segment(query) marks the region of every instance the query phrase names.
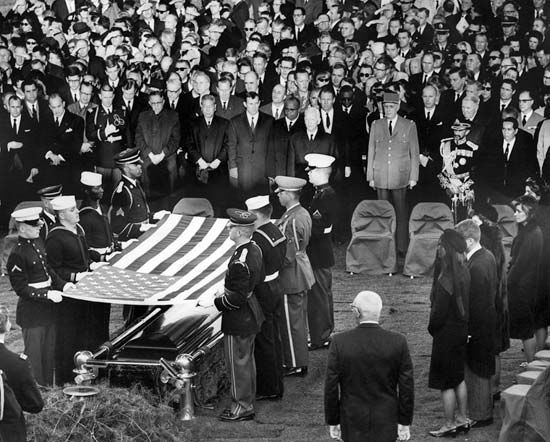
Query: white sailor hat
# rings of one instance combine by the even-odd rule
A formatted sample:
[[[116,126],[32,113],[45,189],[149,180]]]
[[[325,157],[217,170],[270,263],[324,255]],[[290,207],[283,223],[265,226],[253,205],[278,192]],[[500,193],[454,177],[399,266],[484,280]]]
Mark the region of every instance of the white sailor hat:
[[[261,196],[257,196],[247,199],[245,202],[248,211],[250,211],[260,209],[269,205],[270,203],[269,196],[267,195],[259,195]]]
[[[76,201],[75,196],[71,195],[69,196],[61,196],[54,198],[51,202],[52,208],[57,211],[62,210],[68,209],[76,206]]]
[[[29,207],[17,210],[16,210],[10,215],[15,221],[20,222],[35,221],[39,219],[42,212],[42,207]]]
[[[305,154],[305,157],[304,157],[308,164],[307,170],[318,168],[327,168],[331,166],[335,160],[335,157],[328,155],[315,153]]]
[[[88,171],[83,171],[81,174],[80,182],[85,185],[90,187],[101,186],[102,184],[102,175],[100,174]]]

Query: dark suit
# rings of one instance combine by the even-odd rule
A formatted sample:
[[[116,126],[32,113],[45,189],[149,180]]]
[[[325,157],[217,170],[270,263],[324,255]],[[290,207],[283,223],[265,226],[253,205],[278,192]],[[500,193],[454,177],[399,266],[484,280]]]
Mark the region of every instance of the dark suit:
[[[307,174],[305,170],[307,163],[304,156],[309,153],[319,153],[336,157],[338,156],[336,143],[334,137],[323,132],[321,124],[314,137],[313,141],[310,140],[305,129],[295,133],[291,136],[288,157],[287,170],[291,176],[303,178],[307,178]]]
[[[230,15],[230,19],[237,27],[241,32],[242,35],[244,35],[244,26],[245,22],[249,19],[249,9],[247,3],[243,0],[235,4],[232,11]]]
[[[306,18],[305,19],[305,23],[308,24],[312,23],[321,13],[323,9],[323,4],[322,0],[296,0],[295,5],[297,7],[301,7],[305,9]],[[288,25],[292,27],[292,22]],[[284,14],[288,17],[290,15]]]
[[[260,190],[267,191],[266,166],[267,149],[269,137],[273,123],[273,118],[259,112],[255,117],[255,127],[254,132],[250,127],[246,112],[231,119],[227,130],[228,162],[229,169],[237,168],[238,174],[238,189],[243,192],[243,196]]]
[[[459,96],[458,100],[455,100],[456,96],[454,90],[450,89],[442,92],[440,98],[438,107],[446,114],[446,118],[453,121],[462,115],[461,106],[462,108],[462,101],[465,96],[465,91]]]
[[[36,111],[32,117],[36,122],[36,123],[40,123],[42,120],[42,118],[51,113],[48,103],[46,100],[40,98],[34,103]],[[24,101],[23,104],[22,114],[24,114],[31,117],[31,112],[30,107],[29,109],[30,104]]]
[[[57,18],[58,18],[63,22],[68,17],[69,13],[66,2],[65,0],[55,0],[55,1],[52,6],[52,10]],[[75,7],[76,11],[81,6],[83,2],[80,0],[75,0]]]
[[[280,175],[287,176],[292,174],[288,169],[288,158],[290,146],[290,140],[292,135],[301,131],[305,131],[303,116],[301,114],[289,129],[286,118],[278,119],[273,123],[273,127],[269,142],[266,167],[267,175],[273,177]]]
[[[243,104],[244,100],[236,95],[231,95],[227,104],[227,108],[224,110],[221,102],[218,96],[216,96],[216,115],[225,119],[229,120],[238,115],[239,115],[246,111]]]
[[[127,148],[135,147],[135,136],[139,117],[142,112],[150,109],[147,98],[142,95],[144,94],[136,95],[132,103],[132,107],[130,109],[121,96],[117,99],[115,99],[113,105],[121,108],[126,111],[128,129]]]
[[[295,39],[297,40],[299,48],[303,49],[306,44],[314,41],[317,37],[318,33],[316,29],[313,24],[305,24],[301,31],[298,31],[296,26],[291,26],[295,34]]]
[[[422,33],[419,29],[417,33],[418,35],[417,45],[421,48],[426,48],[430,47],[433,43],[434,37],[434,29],[432,25],[428,23],[427,23]]]
[[[325,420],[328,425],[340,425],[344,442],[363,442],[367,441],[386,442],[394,442],[397,437],[397,424],[410,425],[413,417],[414,394],[413,368],[405,336],[382,329],[378,324],[364,323],[349,331],[334,335],[328,357],[324,399],[325,407]]]
[[[59,125],[56,122],[52,114],[47,115],[41,123],[41,137],[42,143],[41,156],[43,159],[49,150],[54,154],[60,155],[65,159],[59,165],[55,166],[46,160],[40,174],[44,173],[44,176],[39,177],[42,185],[49,186],[57,184],[63,184],[64,191],[68,194],[75,194],[80,187],[79,183],[81,170],[80,151],[83,142],[84,124],[84,120],[80,117],[65,110]]]
[[[409,83],[408,87],[414,99],[420,100],[421,98],[422,90],[427,83],[433,78],[437,78],[438,76],[437,72],[432,71],[428,77],[427,82],[424,82],[424,72],[419,73],[411,75],[409,79]]]

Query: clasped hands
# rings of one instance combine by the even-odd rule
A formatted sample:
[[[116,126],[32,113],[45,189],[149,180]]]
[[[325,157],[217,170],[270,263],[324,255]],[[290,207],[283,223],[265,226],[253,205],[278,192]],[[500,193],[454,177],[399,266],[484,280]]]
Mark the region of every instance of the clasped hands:
[[[398,441],[408,441],[410,438],[410,426],[398,424]],[[329,428],[330,437],[337,440],[342,441],[341,434],[341,429],[340,425],[330,425]]]
[[[200,170],[203,170],[209,168],[213,169],[217,169],[221,163],[220,159],[216,159],[209,163],[207,162],[201,157],[197,162],[197,166],[198,165]]]

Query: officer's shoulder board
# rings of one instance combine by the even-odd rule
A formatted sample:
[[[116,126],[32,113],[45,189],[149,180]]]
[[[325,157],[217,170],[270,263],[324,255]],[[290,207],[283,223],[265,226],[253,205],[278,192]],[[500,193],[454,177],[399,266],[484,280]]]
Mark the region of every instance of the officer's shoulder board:
[[[470,140],[468,140],[467,139],[466,144],[475,151],[479,148],[478,144],[477,144]]]
[[[121,180],[118,185],[116,189],[115,188],[115,193],[121,193],[124,186],[124,182]]]
[[[277,229],[277,231],[280,235],[279,238],[276,238],[275,235],[270,235],[262,229],[257,229],[256,232],[264,238],[272,248],[284,242],[286,239],[284,235],[280,234],[281,232]]]
[[[238,259],[237,259],[239,262],[246,263],[246,259],[248,254],[248,250],[249,249],[245,248],[241,251],[241,253]]]

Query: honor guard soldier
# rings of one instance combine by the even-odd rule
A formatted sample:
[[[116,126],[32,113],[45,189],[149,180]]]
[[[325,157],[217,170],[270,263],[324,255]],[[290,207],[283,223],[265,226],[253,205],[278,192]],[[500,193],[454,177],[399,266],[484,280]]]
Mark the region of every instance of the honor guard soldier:
[[[315,192],[308,208],[312,221],[312,229],[311,238],[307,248],[307,254],[310,260],[316,282],[308,293],[308,302],[307,307],[310,338],[311,342],[309,348],[313,350],[320,348],[328,347],[330,336],[334,329],[334,321],[332,287],[332,268],[335,264],[332,243],[332,237],[333,223],[337,217],[338,205],[336,193],[329,183],[332,168],[335,158],[327,155],[314,153],[304,156],[308,164],[307,170],[309,182],[314,186]]]
[[[312,222],[308,211],[300,205],[300,192],[307,183],[305,179],[285,176],[276,176],[275,181],[278,187],[276,191],[280,203],[287,210],[276,224],[286,238],[286,252],[284,262],[279,276],[283,291],[283,306],[285,313],[281,326],[283,346],[283,359],[286,376],[296,375],[303,376],[307,374],[308,356],[307,333],[307,292],[314,284],[315,280],[309,259],[306,250],[311,236]]]
[[[40,235],[43,240],[45,240],[49,232],[50,228],[54,225],[56,221],[54,212],[51,206],[51,200],[61,195],[62,194],[63,186],[61,185],[55,185],[53,186],[45,187],[38,190],[37,194],[40,198],[43,205],[42,220],[44,221],[42,227],[40,231]]]
[[[264,316],[254,292],[257,285],[265,279],[261,250],[257,244],[251,240],[254,229],[255,215],[247,211],[236,209],[227,209],[229,220],[229,237],[237,246],[230,259],[226,273],[223,293],[214,298],[199,300],[199,305],[206,307],[214,305],[222,314],[222,330],[224,334],[224,350],[231,381],[231,406],[222,412],[220,419],[224,421],[240,421],[253,419],[255,415],[254,406],[256,391],[256,369],[254,357],[254,343],[256,334],[260,331]]]
[[[19,298],[16,313],[16,322],[22,329],[25,351],[28,357],[37,381],[41,385],[52,386],[54,379],[54,362],[56,331],[55,326],[55,309],[53,304],[62,301],[62,291],[66,284],[48,264],[43,240],[39,236],[43,223],[41,216],[42,209],[38,207],[19,209],[11,214],[17,224],[18,240],[8,259],[7,264],[8,273],[12,287]]]
[[[266,277],[263,282],[258,285],[255,292],[265,317],[260,333],[256,336],[254,353],[256,362],[257,382],[256,400],[274,400],[282,398],[284,390],[283,375],[282,343],[280,325],[283,321],[283,308],[282,304],[283,292],[279,277],[279,272],[283,264],[286,252],[286,239],[277,227],[270,221],[273,210],[269,200],[269,195],[257,196],[246,200],[247,209],[257,217],[255,224],[256,230],[251,238],[261,249]]]
[[[25,354],[18,355],[8,350],[4,343],[11,326],[8,309],[0,305],[0,440],[7,442],[27,442],[24,412],[38,413],[43,409],[44,403],[39,390],[33,377],[31,368]]]
[[[89,274],[91,261],[88,252],[88,247],[83,229],[79,224],[79,212],[76,206],[75,196],[58,196],[51,203],[58,221],[51,229],[46,241],[46,249],[48,257],[48,263],[59,276],[66,281],[77,282]],[[56,377],[60,384],[73,380],[73,357],[76,352],[88,348],[89,342],[90,302],[65,297],[57,307],[57,313],[56,364]]]
[[[83,171],[80,179],[85,197],[81,205],[79,213],[80,219],[79,224],[83,228],[88,246],[89,256],[93,262],[106,262],[113,252],[121,250],[120,243],[115,240],[107,214],[107,210],[100,203],[103,196],[102,175],[93,172]],[[91,337],[90,346],[95,348],[109,339],[110,303],[93,303],[89,306],[93,309],[89,326]]]

